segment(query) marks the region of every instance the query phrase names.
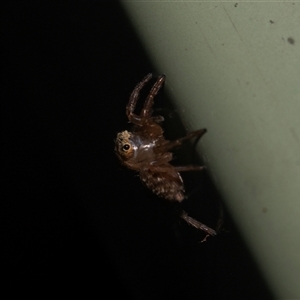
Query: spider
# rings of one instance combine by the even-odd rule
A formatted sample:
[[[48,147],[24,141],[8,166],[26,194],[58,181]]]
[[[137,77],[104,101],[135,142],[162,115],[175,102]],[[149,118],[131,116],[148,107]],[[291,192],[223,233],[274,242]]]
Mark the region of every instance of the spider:
[[[141,89],[149,82],[152,77],[151,72],[142,79],[144,80],[138,83],[132,92],[126,107],[126,114],[130,123],[134,124],[132,132],[126,130],[117,134],[115,142],[115,151],[122,164],[131,169],[138,172],[141,180],[155,194],[170,201],[181,202],[185,199],[183,181],[179,172],[194,171],[200,171],[204,169],[204,166],[187,165],[188,166],[174,166],[169,163],[173,157],[171,150],[175,147],[180,146],[183,141],[193,138],[201,138],[207,130],[203,129],[197,130],[189,133],[184,137],[171,141],[164,139],[163,130],[160,124],[164,121],[164,117],[157,115],[152,117],[152,108],[155,97],[165,82],[165,75],[160,75],[152,87],[143,105],[143,107],[139,115],[134,113]],[[203,241],[205,241],[207,236],[211,236],[216,235],[216,231],[191,217],[185,211],[181,211],[180,217],[190,225],[205,232],[207,234]]]

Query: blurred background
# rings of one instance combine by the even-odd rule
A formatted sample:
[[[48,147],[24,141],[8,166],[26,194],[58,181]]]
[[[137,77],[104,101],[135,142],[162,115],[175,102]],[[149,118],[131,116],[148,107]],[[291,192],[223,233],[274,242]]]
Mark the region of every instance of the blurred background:
[[[136,174],[121,166],[114,153],[114,140],[117,132],[130,128],[125,115],[125,107],[132,89],[149,72],[160,73],[147,57],[147,49],[143,49],[121,6],[115,1],[90,1],[36,2],[13,1],[6,3],[2,13],[2,122],[3,149],[4,213],[3,237],[5,254],[2,258],[5,268],[6,286],[12,291],[55,293],[61,291],[71,296],[81,292],[101,297],[103,294],[129,296],[133,299],[272,299],[271,295],[218,194],[215,190],[207,174],[186,174],[184,178],[190,199],[184,207],[194,217],[214,228],[222,218],[223,228],[219,235],[202,244],[203,234],[186,225],[177,218],[173,206],[158,198],[144,187]],[[167,117],[166,135],[173,138],[184,135],[184,129],[176,115],[176,110],[162,89],[156,103],[157,109]],[[184,162],[185,152],[193,149],[187,146],[178,156]],[[192,156],[193,163],[199,158]]]

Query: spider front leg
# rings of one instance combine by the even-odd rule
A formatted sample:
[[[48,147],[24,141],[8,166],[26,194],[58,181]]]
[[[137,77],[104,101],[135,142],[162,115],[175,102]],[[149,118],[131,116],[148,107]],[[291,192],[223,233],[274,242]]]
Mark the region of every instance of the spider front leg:
[[[139,95],[140,91],[145,85],[152,77],[152,73],[150,73],[146,75],[140,83],[138,83],[132,92],[130,96],[129,101],[126,107],[126,114],[130,122],[137,125],[142,125],[142,118],[134,113],[134,112]]]
[[[143,118],[147,118],[151,116],[151,111],[153,104],[154,97],[155,97],[161,88],[165,80],[165,75],[160,75],[157,80],[151,89],[148,95],[144,104],[143,109],[141,115]]]
[[[141,90],[152,77],[151,73],[147,74],[143,80],[136,86],[131,94],[128,104],[126,108],[126,113],[128,118],[130,122],[135,124],[139,126],[143,126],[150,119],[155,122],[159,123],[163,121],[163,117],[157,116],[151,118],[153,102],[154,98],[157,94],[161,88],[165,80],[165,75],[159,76],[157,80],[151,89],[146,99],[141,112],[140,116],[134,113],[136,106],[137,101]]]

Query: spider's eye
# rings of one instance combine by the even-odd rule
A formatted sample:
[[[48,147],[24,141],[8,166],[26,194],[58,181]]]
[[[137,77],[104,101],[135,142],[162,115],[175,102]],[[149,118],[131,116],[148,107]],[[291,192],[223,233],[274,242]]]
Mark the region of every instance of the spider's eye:
[[[129,144],[125,144],[122,148],[123,151],[128,151],[130,149],[130,145]]]

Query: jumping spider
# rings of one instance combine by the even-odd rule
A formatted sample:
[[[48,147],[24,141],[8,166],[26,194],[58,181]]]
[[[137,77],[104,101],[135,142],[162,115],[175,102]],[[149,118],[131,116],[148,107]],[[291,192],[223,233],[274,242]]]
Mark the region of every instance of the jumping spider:
[[[149,189],[157,195],[168,200],[180,202],[185,199],[184,192],[184,184],[179,172],[192,171],[201,171],[206,167],[193,165],[183,166],[174,166],[169,163],[174,155],[169,151],[177,146],[181,145],[183,141],[193,138],[201,138],[205,133],[207,129],[202,129],[188,133],[185,137],[172,141],[166,140],[163,135],[163,130],[160,124],[165,120],[162,116],[152,116],[152,109],[154,98],[157,94],[165,81],[165,75],[159,76],[150,91],[145,101],[142,109],[140,115],[134,114],[140,91],[152,77],[151,73],[144,77],[142,81],[138,83],[132,92],[126,108],[126,112],[129,122],[134,124],[133,132],[124,131],[117,134],[117,138],[115,142],[115,151],[122,164],[131,169],[139,172],[140,178]],[[190,225],[196,228],[204,231],[207,235],[204,240],[210,235],[216,235],[216,231],[189,216],[185,211],[182,211],[180,217]]]

